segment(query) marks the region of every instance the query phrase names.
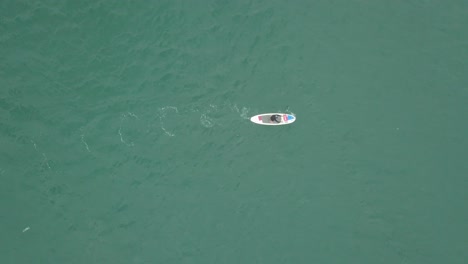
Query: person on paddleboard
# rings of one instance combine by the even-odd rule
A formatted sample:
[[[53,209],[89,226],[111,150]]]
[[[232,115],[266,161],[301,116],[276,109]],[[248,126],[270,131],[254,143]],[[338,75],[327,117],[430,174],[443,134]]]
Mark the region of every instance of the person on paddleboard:
[[[276,114],[274,116],[273,114],[270,118],[271,121],[276,123],[280,123],[281,121],[281,116]]]

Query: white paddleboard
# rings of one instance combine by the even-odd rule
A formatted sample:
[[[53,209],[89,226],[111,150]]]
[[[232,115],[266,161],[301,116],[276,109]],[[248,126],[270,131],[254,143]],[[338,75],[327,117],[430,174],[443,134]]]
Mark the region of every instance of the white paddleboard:
[[[269,126],[286,125],[295,122],[296,118],[294,115],[282,113],[265,113],[267,114],[262,114],[256,115],[250,118],[250,120],[254,123],[261,125],[271,125]]]

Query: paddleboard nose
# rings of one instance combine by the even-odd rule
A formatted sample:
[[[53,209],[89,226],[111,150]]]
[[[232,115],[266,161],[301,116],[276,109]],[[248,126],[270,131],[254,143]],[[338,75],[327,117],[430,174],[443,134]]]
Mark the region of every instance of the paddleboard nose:
[[[294,116],[290,115],[288,115],[287,119],[289,120],[293,120],[296,118]]]

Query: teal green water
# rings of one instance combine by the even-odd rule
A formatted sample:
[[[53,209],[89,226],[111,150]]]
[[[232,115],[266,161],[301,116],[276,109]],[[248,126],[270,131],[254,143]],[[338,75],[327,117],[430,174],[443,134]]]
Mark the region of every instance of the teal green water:
[[[390,263],[468,263],[468,121],[468,1],[461,1],[214,1],[5,1],[0,2],[0,263]],[[251,115],[277,111],[297,114],[296,123],[280,127],[257,126],[248,120]]]

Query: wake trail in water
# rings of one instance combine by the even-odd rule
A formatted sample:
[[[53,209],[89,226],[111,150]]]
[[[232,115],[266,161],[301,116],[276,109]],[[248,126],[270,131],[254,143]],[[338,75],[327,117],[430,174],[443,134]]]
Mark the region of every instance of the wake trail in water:
[[[42,164],[46,166],[50,171],[51,167],[49,163],[49,160],[47,156],[44,152],[40,152],[38,148],[36,143],[32,140],[30,140],[33,145],[33,146],[37,153],[41,154],[41,155],[43,158]]]
[[[182,106],[167,105],[157,108],[156,115],[152,115],[149,119],[142,117],[142,118],[131,112],[121,113],[118,131],[119,138],[121,143],[129,147],[135,146],[134,140],[140,138],[141,135],[137,133],[136,127],[142,122],[146,122],[146,133],[161,131],[162,135],[170,137],[176,137],[177,128],[191,126],[196,130],[197,120],[199,126],[207,129],[211,129],[217,127],[223,127],[230,124],[249,119],[249,115],[253,114],[250,108],[228,102],[223,104],[190,105]],[[81,142],[89,153],[91,150],[85,139],[85,133],[81,132]],[[185,132],[191,129],[184,129]]]
[[[81,140],[81,141],[84,145],[87,151],[90,152],[91,152],[89,146],[85,140],[85,132],[83,131],[83,127],[80,128],[81,136],[80,134]]]
[[[208,116],[206,115],[208,114],[201,114],[200,119],[200,121],[201,125],[207,128],[210,128],[214,126],[214,122],[213,119]]]
[[[248,114],[249,114],[250,110],[250,109],[246,107],[242,107],[238,108],[237,104],[230,105],[229,103],[229,108],[233,111],[239,114],[241,118],[245,119],[249,119],[250,118]]]
[[[196,113],[201,126],[205,128],[212,128],[216,126],[224,126],[224,121],[230,122],[235,121],[236,117],[230,117],[230,114],[234,113],[238,115],[241,119],[248,120],[251,110],[247,107],[244,106],[240,107],[236,104],[228,103],[219,105],[215,104],[209,104],[205,106],[198,106],[194,105],[183,107],[169,106],[165,106],[158,109],[158,116],[161,130],[168,136],[173,137],[175,136],[175,132],[171,129],[168,128],[168,122],[175,123],[184,121],[188,123],[192,122],[191,120],[185,121]]]
[[[166,107],[161,107],[159,110],[159,119],[161,128],[167,136],[174,137],[175,135],[175,133],[170,131],[169,130],[165,128],[165,124],[164,123],[168,113],[173,113],[178,114],[179,112],[178,108],[174,106],[164,106]]]
[[[118,133],[120,137],[120,141],[124,144],[130,147],[133,147],[134,145],[134,143],[132,141],[128,142],[125,140],[122,131],[122,126],[125,120],[126,121],[130,116],[130,118],[139,119],[138,116],[133,113],[129,112],[122,114],[120,120],[120,125],[118,131]]]
[[[284,110],[279,110],[279,112],[289,114],[296,116],[296,114],[295,113],[291,111],[289,106],[286,106],[288,107]]]
[[[81,141],[85,146],[87,151],[90,152],[91,152],[87,143],[84,138],[86,136],[83,134],[81,134]]]

